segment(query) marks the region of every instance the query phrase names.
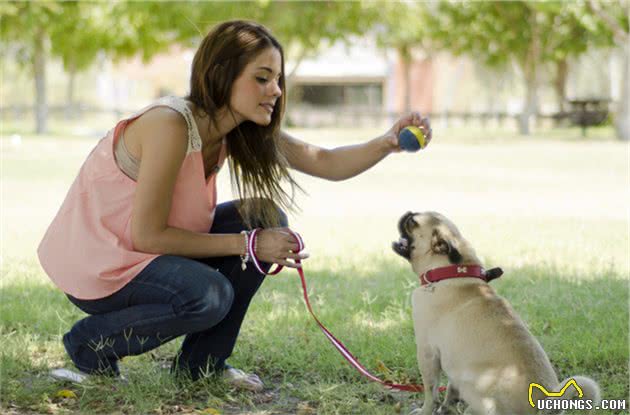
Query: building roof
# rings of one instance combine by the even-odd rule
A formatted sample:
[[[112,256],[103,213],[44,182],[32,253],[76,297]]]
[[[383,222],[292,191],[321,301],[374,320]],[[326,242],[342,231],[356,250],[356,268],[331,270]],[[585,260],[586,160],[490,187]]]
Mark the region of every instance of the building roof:
[[[295,74],[295,80],[301,82],[348,82],[354,80],[359,82],[364,81],[382,81],[388,76],[390,69],[390,64],[387,59],[385,52],[363,41],[358,41],[347,45],[341,42],[336,43],[330,47],[321,50],[316,56],[302,60],[299,65]],[[295,64],[295,61],[288,60],[285,68],[290,72]]]

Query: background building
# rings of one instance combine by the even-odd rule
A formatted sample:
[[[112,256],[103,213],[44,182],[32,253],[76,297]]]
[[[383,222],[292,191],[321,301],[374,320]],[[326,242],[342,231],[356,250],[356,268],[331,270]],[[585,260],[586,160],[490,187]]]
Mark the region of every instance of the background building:
[[[509,67],[501,71],[490,70],[466,57],[456,57],[444,52],[429,55],[422,51],[415,51],[407,80],[402,61],[395,51],[379,49],[371,39],[359,38],[347,43],[338,43],[321,49],[317,55],[298,62],[288,59],[286,65],[289,104],[285,120],[288,126],[315,127],[342,125],[385,126],[406,110],[408,98],[410,108],[432,116],[433,123],[464,124],[478,120],[503,124],[514,120],[521,110],[525,93],[521,74]],[[102,56],[88,71],[76,74],[72,118],[77,119],[90,115],[104,119],[102,128],[108,128],[112,121],[149,103],[157,97],[170,94],[183,95],[187,94],[189,73],[194,51],[173,45],[168,52],[157,55],[146,64],[138,57],[116,63]],[[619,84],[619,58],[614,51],[600,51],[594,50],[571,62],[567,87],[567,98],[603,98],[615,101],[620,93],[613,86]],[[33,104],[33,95],[22,91],[33,91],[32,79],[17,65],[6,62],[3,68],[5,81],[0,92],[1,102],[0,113],[10,131],[12,122],[30,123]],[[59,61],[52,60],[48,67],[48,92],[50,118],[67,117],[69,78]],[[558,100],[552,87],[553,67],[542,71],[538,94],[539,113],[548,116],[559,110]]]

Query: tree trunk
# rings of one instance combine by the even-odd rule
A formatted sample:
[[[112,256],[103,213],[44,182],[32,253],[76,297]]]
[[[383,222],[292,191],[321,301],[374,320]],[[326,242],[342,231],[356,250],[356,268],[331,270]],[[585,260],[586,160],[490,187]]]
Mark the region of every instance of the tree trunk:
[[[536,63],[532,63],[527,65],[524,72],[525,78],[525,84],[526,92],[523,110],[519,119],[519,133],[523,135],[529,135],[530,133],[531,118],[537,114],[538,110],[537,87],[537,72]]]
[[[523,135],[530,135],[530,124],[532,115],[536,115],[538,111],[537,98],[538,70],[537,65],[540,55],[540,44],[539,31],[536,22],[536,13],[532,13],[530,20],[532,31],[532,39],[526,57],[522,66],[525,80],[525,85],[526,91],[523,109],[519,122],[519,133]]]
[[[565,112],[566,94],[566,87],[568,75],[568,63],[566,58],[560,61],[556,62],[556,72],[554,82],[554,89],[556,96],[558,108],[558,112]]]
[[[33,60],[33,65],[35,81],[35,110],[36,132],[38,134],[43,134],[47,132],[47,111],[48,113],[46,90],[46,74],[45,37],[45,31],[43,27],[37,29],[35,40]]]
[[[404,95],[404,112],[407,113],[411,111],[411,92],[410,94],[411,88],[411,56],[408,54],[403,54],[402,58],[403,60],[403,70],[405,82]]]
[[[71,119],[76,117],[76,111],[74,99],[75,84],[77,71],[76,70],[76,65],[70,64],[67,71],[68,75],[68,81],[66,94],[66,98],[65,119]]]
[[[400,58],[403,74],[404,83],[402,91],[403,95],[403,112],[407,113],[411,111],[411,65],[412,59],[411,52],[409,47],[405,45],[402,45],[398,47],[397,51]]]
[[[630,34],[625,28],[621,26],[619,21],[614,19],[612,15],[598,2],[591,0],[587,3],[598,17],[602,19],[612,31],[615,42],[619,47],[621,51],[622,64],[621,85],[620,95],[615,114],[615,127],[617,138],[623,141],[630,141],[630,87],[629,83],[630,71],[630,49],[628,45],[630,41]],[[626,15],[630,15],[630,9],[628,1],[621,3],[622,9]]]
[[[289,89],[293,84],[297,71],[301,63],[307,55],[307,50],[303,47],[295,61],[292,69],[288,73],[285,77],[285,90],[288,94]]]
[[[615,127],[617,138],[623,141],[630,141],[630,70],[630,48],[627,46],[622,46],[622,63],[621,86],[619,101],[615,115]]]

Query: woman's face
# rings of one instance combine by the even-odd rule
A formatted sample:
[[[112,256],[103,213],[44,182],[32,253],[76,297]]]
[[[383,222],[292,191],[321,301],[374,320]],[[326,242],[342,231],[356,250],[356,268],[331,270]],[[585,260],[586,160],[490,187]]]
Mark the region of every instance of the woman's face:
[[[234,82],[230,105],[239,123],[248,120],[260,125],[268,126],[271,121],[277,99],[282,95],[282,91],[278,84],[279,82],[282,62],[280,53],[275,47],[269,47],[261,52],[255,59],[247,64],[242,73]]]

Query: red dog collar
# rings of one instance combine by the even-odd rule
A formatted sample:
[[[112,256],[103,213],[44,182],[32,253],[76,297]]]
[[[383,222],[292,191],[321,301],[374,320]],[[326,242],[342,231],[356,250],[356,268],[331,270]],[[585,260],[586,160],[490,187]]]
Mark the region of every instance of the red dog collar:
[[[423,286],[431,283],[435,283],[446,279],[459,278],[479,278],[486,282],[488,282],[501,276],[503,272],[501,268],[494,268],[487,271],[482,267],[478,265],[454,265],[452,266],[443,267],[433,269],[425,273],[420,275],[420,281]]]

